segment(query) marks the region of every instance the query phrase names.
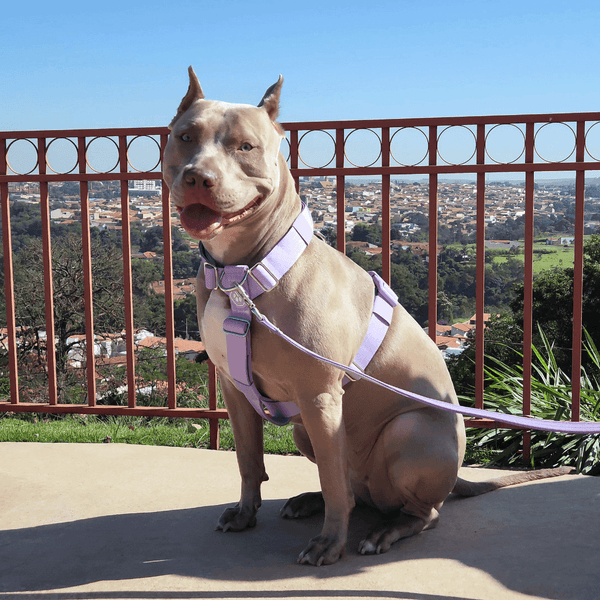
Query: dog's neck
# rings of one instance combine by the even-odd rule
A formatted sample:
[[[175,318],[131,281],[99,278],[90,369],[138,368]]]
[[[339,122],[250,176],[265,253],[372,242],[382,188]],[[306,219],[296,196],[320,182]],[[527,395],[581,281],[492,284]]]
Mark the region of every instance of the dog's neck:
[[[254,214],[238,223],[227,228],[215,238],[202,244],[219,266],[232,265],[246,265],[251,266],[261,261],[275,245],[281,240],[301,211],[301,202],[295,191],[294,181],[285,163],[285,159],[279,154],[280,181],[273,196],[266,199],[260,209]],[[295,196],[296,201],[290,201],[288,196]]]

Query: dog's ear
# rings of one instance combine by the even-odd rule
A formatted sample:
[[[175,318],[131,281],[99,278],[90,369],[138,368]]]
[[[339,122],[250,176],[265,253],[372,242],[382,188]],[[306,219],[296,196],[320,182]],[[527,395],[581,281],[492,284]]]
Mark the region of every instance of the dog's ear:
[[[258,106],[265,108],[272,121],[276,121],[279,114],[279,107],[282,84],[283,84],[283,76],[279,75],[278,81],[268,88]]]
[[[186,94],[182,100],[175,116],[168,127],[171,128],[177,119],[197,100],[204,99],[205,97],[197,77],[191,65],[188,69],[189,79],[189,86]]]

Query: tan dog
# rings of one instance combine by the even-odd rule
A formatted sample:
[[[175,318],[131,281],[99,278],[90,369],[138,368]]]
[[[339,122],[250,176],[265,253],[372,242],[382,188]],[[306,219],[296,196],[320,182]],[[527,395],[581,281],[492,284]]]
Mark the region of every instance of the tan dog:
[[[295,402],[301,414],[293,418],[294,438],[300,451],[318,466],[322,492],[305,494],[289,500],[282,510],[282,517],[299,518],[325,509],[323,532],[311,541],[297,560],[316,565],[333,563],[344,553],[349,515],[357,501],[380,509],[383,523],[362,541],[358,550],[364,554],[385,552],[393,542],[435,526],[443,502],[453,490],[469,496],[525,479],[521,477],[486,486],[456,480],[465,449],[465,433],[462,416],[427,407],[359,380],[342,387],[343,373],[301,353],[252,320],[252,375],[261,393],[277,401]],[[184,228],[202,244],[219,265],[255,265],[282,238],[301,211],[301,203],[285,161],[279,151],[284,132],[276,122],[282,78],[268,90],[258,107],[205,100],[198,80],[190,66],[190,86],[173,120],[164,158],[164,175]],[[257,308],[288,335],[309,349],[347,365],[352,361],[366,333],[374,301],[374,283],[368,274],[346,257],[314,236],[304,252],[275,288],[256,299]],[[230,378],[223,322],[229,311],[229,299],[220,289],[206,290],[202,269],[198,276],[198,315],[201,334],[210,358],[217,368],[234,433],[242,486],[240,503],[222,513],[217,528],[236,532],[254,525],[261,502],[260,485],[267,480],[263,459],[262,420]],[[366,372],[394,386],[457,405],[453,385],[439,350],[402,306],[397,306],[383,343]]]

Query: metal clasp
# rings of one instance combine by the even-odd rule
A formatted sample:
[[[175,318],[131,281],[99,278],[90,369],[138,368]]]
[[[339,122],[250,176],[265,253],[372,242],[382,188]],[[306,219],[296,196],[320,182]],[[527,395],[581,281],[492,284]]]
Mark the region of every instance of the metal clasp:
[[[251,268],[250,268],[248,272],[254,281],[261,287],[264,292],[268,292],[274,288],[278,281],[278,279],[272,272],[263,262],[259,262]],[[261,266],[266,272],[273,280],[275,282],[273,286],[269,288],[265,287],[265,286],[256,276],[253,271]]]

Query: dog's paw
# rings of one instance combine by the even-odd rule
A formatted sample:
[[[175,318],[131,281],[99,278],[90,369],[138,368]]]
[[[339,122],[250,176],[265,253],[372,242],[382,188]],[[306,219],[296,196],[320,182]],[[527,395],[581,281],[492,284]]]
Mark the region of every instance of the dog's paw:
[[[329,535],[320,535],[310,540],[309,544],[305,550],[299,556],[297,562],[300,564],[308,564],[316,566],[331,564],[335,563],[343,556],[345,544],[341,542],[337,536]]]
[[[424,530],[433,528],[437,525],[439,518],[438,512],[432,509],[431,517],[428,519],[421,519],[415,516],[405,514],[401,514],[394,518],[387,520],[375,527],[359,545],[358,552],[364,555],[368,555],[384,553],[390,550],[392,544],[401,539],[410,537],[418,534]]]
[[[221,515],[216,526],[216,530],[222,530],[223,532],[232,531],[241,531],[245,529],[254,527],[257,521],[256,516],[256,510],[252,509],[247,509],[241,508],[239,504],[234,507],[226,509]]]
[[[379,554],[383,552],[386,552],[390,549],[391,545],[390,543],[381,543],[375,542],[371,540],[366,539],[361,541],[359,545],[358,551],[360,554],[367,555]]]
[[[280,511],[280,515],[284,518],[292,518],[292,519],[308,517],[317,514],[323,513],[325,509],[325,503],[321,492],[307,492],[289,499]]]

